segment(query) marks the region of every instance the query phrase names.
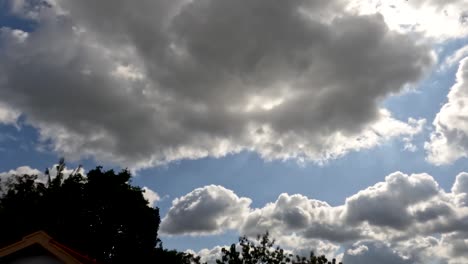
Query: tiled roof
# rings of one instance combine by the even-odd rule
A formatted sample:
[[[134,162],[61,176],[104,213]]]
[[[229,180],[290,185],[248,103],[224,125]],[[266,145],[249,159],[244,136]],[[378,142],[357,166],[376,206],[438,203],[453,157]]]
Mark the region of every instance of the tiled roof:
[[[32,246],[40,245],[46,250],[58,259],[62,261],[67,264],[97,264],[97,261],[87,256],[80,253],[75,250],[56,241],[46,233],[43,231],[39,231],[26,236],[22,240],[10,245],[0,249],[0,261],[5,258],[15,253],[19,253],[19,252]]]

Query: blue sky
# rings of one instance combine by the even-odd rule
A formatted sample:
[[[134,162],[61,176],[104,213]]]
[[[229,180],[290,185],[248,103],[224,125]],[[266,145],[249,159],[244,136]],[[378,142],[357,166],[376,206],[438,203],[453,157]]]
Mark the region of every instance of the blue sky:
[[[130,168],[134,173],[133,183],[158,193],[153,205],[159,207],[163,221],[160,232],[165,247],[194,251],[208,260],[220,252],[218,247],[231,244],[241,235],[270,230],[282,245],[299,251],[311,249],[343,259],[347,263],[383,263],[391,260],[395,263],[465,263],[468,259],[468,231],[459,225],[468,219],[468,162],[468,107],[468,24],[462,20],[468,9],[466,1],[419,0],[408,3],[397,1],[386,4],[370,0],[320,2],[311,0],[273,4],[267,1],[173,1],[99,3],[58,0],[44,1],[0,1],[0,178],[15,172],[37,169],[42,171],[64,156],[70,169],[81,164],[88,169],[98,165],[113,169]]]

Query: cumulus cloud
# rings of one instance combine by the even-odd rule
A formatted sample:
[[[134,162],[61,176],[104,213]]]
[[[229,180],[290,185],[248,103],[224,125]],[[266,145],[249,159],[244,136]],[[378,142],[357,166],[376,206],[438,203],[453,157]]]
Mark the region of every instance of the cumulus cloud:
[[[430,38],[438,42],[442,42],[448,39],[462,38],[468,35],[468,3],[463,0],[411,0],[407,1],[393,0],[382,1],[380,0],[350,0],[347,8],[349,8],[363,14],[370,13],[379,12],[384,16],[389,27],[400,32],[405,32],[418,33]]]
[[[218,233],[227,229],[238,227],[240,223],[249,211],[250,199],[243,197],[239,197],[232,191],[220,186],[214,185],[210,185],[202,188],[198,188],[194,190],[186,195],[174,200],[166,216],[162,219],[161,228],[162,232],[168,234],[207,234]]]
[[[36,182],[46,183],[49,177],[43,172],[35,168],[31,168],[30,166],[19,166],[21,167],[4,172],[0,172],[0,180],[4,182],[12,176],[21,176],[26,174],[29,175],[34,175],[38,176]],[[80,173],[81,175],[85,175],[85,169],[80,166],[79,168],[72,169],[65,167],[62,172],[65,178],[69,177],[73,173]],[[57,176],[57,164],[55,164],[47,169],[52,180]]]
[[[466,241],[468,234],[467,232],[454,232],[452,233],[444,234],[441,239],[441,241],[443,248],[442,248],[445,253],[453,257],[451,263],[462,263],[467,261],[468,257],[468,246]]]
[[[145,186],[145,187],[142,188],[143,192],[144,190],[143,195],[144,197],[148,202],[150,206],[154,207],[158,201],[160,201],[161,198],[160,197],[156,192]]]
[[[32,168],[28,166],[20,166],[20,167],[10,170],[6,172],[2,172],[0,173],[0,177],[1,179],[5,179],[13,175],[19,175],[19,176],[27,174],[30,175],[44,176],[44,173],[36,169]]]
[[[350,151],[373,147],[395,137],[410,137],[419,131],[421,120],[409,121],[398,120],[379,105],[383,99],[418,81],[433,64],[434,57],[429,47],[388,27],[380,14],[358,14],[351,12],[344,1],[251,1],[205,0],[191,1],[173,0],[128,2],[124,1],[80,1],[56,0],[38,8],[21,4],[15,5],[14,14],[34,9],[37,28],[31,32],[5,28],[0,33],[0,98],[8,98],[9,103],[24,114],[28,122],[38,129],[42,141],[55,151],[72,158],[93,157],[131,167],[146,167],[185,158],[194,159],[207,156],[217,157],[245,150],[257,152],[266,159],[295,159],[321,162],[344,155]]]
[[[215,264],[217,259],[221,259],[222,257],[222,248],[230,248],[227,246],[216,246],[210,249],[203,249],[197,252],[193,251],[194,250],[190,250],[187,252],[197,256],[200,256],[200,262],[202,263]]]
[[[335,206],[298,194],[291,195],[284,193],[279,196],[276,201],[259,208],[250,208],[250,199],[238,197],[235,193],[220,186],[208,186],[197,189],[186,195],[175,200],[162,224],[162,230],[167,234],[199,234],[220,233],[230,229],[236,229],[240,234],[252,237],[268,231],[281,246],[300,254],[306,255],[312,249],[328,256],[337,256],[343,253],[343,263],[438,263],[464,263],[468,260],[466,239],[468,239],[468,208],[466,204],[468,189],[468,173],[462,173],[457,176],[450,193],[441,189],[433,177],[425,173],[408,175],[400,172],[396,172],[386,176],[385,180],[367,188],[347,198],[344,204]],[[218,252],[220,248],[198,252],[204,256]]]
[[[346,221],[353,223],[365,221],[372,225],[386,226],[398,229],[405,228],[410,225],[413,218],[409,209],[410,206],[429,199],[439,193],[439,187],[432,177],[426,174],[415,174],[410,177],[400,172],[396,172],[386,177],[385,181],[363,190],[352,196],[346,199]]]
[[[304,242],[294,237],[286,236],[286,234],[297,233],[301,238],[322,239],[337,242],[342,242],[358,238],[362,235],[359,228],[353,228],[345,224],[341,216],[343,209],[342,207],[332,207],[326,203],[321,201],[310,199],[300,194],[290,195],[283,193],[278,198],[276,202],[267,204],[265,207],[253,210],[245,220],[240,232],[251,236],[268,231],[274,234],[285,236],[282,242],[286,244],[297,246]]]
[[[358,243],[351,249],[347,250],[343,257],[343,263],[356,264],[369,264],[373,263],[386,264],[412,264],[416,263],[413,260],[405,258],[386,244],[378,241],[369,241],[367,242],[362,242]]]
[[[459,159],[468,156],[468,67],[468,57],[460,61],[459,67],[456,76],[456,82],[451,88],[447,98],[447,102],[443,105],[433,122],[434,130],[430,137],[429,141],[425,143],[425,148],[427,152],[427,160],[432,163],[438,165],[450,164]]]
[[[457,176],[454,184],[451,190],[453,194],[454,194],[458,205],[460,206],[464,206],[464,207],[468,206],[468,173],[463,172],[458,175]]]
[[[2,188],[6,186],[13,175],[14,176],[21,176],[26,174],[30,175],[34,175],[38,176],[36,181],[44,183],[47,181],[47,177],[44,174],[44,173],[36,169],[32,168],[28,166],[19,166],[21,167],[4,172],[0,172],[0,196],[4,194]]]
[[[285,248],[284,253],[287,254],[299,255],[300,256],[309,257],[312,249],[313,249],[314,254],[318,255],[335,256],[339,247],[332,244],[321,241],[302,241],[308,244],[304,244],[302,248],[301,247],[289,248]],[[216,260],[222,258],[222,249],[224,248],[229,250],[230,246],[216,246],[210,249],[205,248],[197,252],[191,250],[187,250],[187,252],[200,257],[201,263],[216,264]],[[278,241],[284,248],[284,244],[285,245],[281,239],[275,239],[275,245],[278,245]],[[235,243],[236,250],[239,252],[243,250],[242,249],[239,243]],[[336,256],[337,262],[340,262],[342,258],[341,256]],[[275,248],[270,248],[271,250],[275,250]]]
[[[21,113],[10,108],[4,104],[0,102],[0,124],[9,125],[16,125],[16,123]]]

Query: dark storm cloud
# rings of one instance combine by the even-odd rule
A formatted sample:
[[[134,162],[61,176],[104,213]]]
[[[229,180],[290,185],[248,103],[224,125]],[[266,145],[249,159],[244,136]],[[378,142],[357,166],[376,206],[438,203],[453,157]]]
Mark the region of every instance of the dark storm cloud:
[[[420,128],[394,119],[379,107],[379,103],[387,96],[401,91],[404,86],[418,81],[434,61],[429,48],[404,35],[389,30],[381,15],[360,16],[347,12],[341,1],[229,1],[225,0],[169,1],[61,1],[53,1],[50,8],[37,9],[38,29],[29,33],[3,28],[0,57],[0,94],[13,107],[24,113],[30,123],[39,129],[42,139],[59,153],[76,157],[89,156],[134,167],[144,167],[184,158],[197,158],[210,155],[216,157],[243,150],[254,150],[267,159],[296,158],[319,161],[343,155],[349,151],[372,147],[392,137],[414,135]]]

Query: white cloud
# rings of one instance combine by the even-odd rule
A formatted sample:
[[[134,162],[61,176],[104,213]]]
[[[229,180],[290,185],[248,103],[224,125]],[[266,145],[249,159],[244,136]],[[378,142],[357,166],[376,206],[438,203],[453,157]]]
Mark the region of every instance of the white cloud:
[[[424,144],[427,152],[427,160],[432,163],[438,165],[450,164],[459,159],[468,156],[468,68],[468,57],[461,61],[456,77],[456,83],[452,86],[448,95],[448,101],[443,105],[433,122],[435,130],[431,133],[430,140]]]
[[[35,168],[32,168],[28,166],[19,166],[21,167],[4,172],[0,172],[0,180],[4,181],[13,176],[21,176],[26,174],[29,175],[34,175],[38,176],[37,178],[37,182],[46,183],[49,177],[43,172]],[[80,173],[81,175],[85,175],[85,170],[80,166],[79,168],[72,169],[65,167],[62,172],[65,178],[69,177],[73,173]],[[59,164],[55,164],[48,169],[51,179],[54,179],[57,175],[57,165]]]
[[[360,242],[355,245],[355,248],[347,250],[343,257],[343,263],[350,264],[371,264],[375,263],[384,264],[415,264],[414,260],[410,259],[406,259],[405,257],[400,255],[397,251],[393,250],[388,244],[378,241],[366,241],[364,242]]]
[[[310,255],[311,251],[313,251],[315,255],[322,256],[320,255],[332,256],[336,256],[336,262],[339,263],[343,257],[337,254],[339,247],[332,244],[321,241],[301,241],[303,242],[307,242],[307,244],[303,244],[298,248],[295,243],[294,246],[296,248],[284,248],[285,245],[284,240],[275,238],[275,247],[278,243],[282,245],[285,254],[290,254],[302,256],[308,258]],[[230,246],[216,246],[210,249],[206,248],[196,252],[192,250],[185,251],[197,256],[201,256],[201,263],[215,264],[217,259],[222,259],[222,248],[230,249]],[[242,249],[239,243],[233,243],[239,253]],[[275,250],[274,247],[269,250]]]
[[[6,105],[0,102],[0,124],[13,125],[17,126],[17,121],[20,115],[20,113],[19,112],[12,109]]]
[[[347,250],[347,254],[352,255],[361,255],[365,253],[365,252],[369,250],[369,248],[365,245],[364,245],[360,244],[362,245],[357,245],[357,247],[353,248]]]
[[[0,178],[5,178],[9,177],[13,175],[18,175],[20,176],[25,174],[32,175],[43,176],[44,174],[44,173],[36,169],[32,168],[28,166],[20,166],[20,167],[10,170],[6,172],[1,172],[0,174]]]
[[[203,249],[197,252],[191,251],[188,252],[195,255],[201,257],[200,262],[202,263],[215,264],[217,259],[221,259],[222,257],[222,248],[230,248],[227,246],[216,246],[210,249]]]
[[[410,137],[419,130],[420,120],[414,122],[398,120],[379,106],[384,99],[419,81],[435,62],[434,56],[429,46],[389,28],[381,15],[359,15],[350,11],[342,1],[241,1],[219,0],[195,1],[141,1],[130,4],[125,1],[61,1],[49,1],[50,8],[26,5],[20,1],[13,6],[16,13],[31,9],[36,13],[37,29],[24,35],[19,42],[12,30],[3,30],[0,39],[0,98],[8,98],[9,103],[24,114],[28,122],[38,129],[43,144],[68,158],[94,157],[102,162],[110,161],[133,168],[147,167],[182,159],[195,159],[208,156],[219,157],[245,150],[257,152],[266,159],[295,159],[322,163],[352,151],[374,147],[389,139]]]
[[[19,166],[21,167],[4,172],[0,172],[0,196],[4,194],[5,189],[2,187],[5,187],[8,183],[12,176],[21,176],[26,174],[31,175],[36,175],[37,177],[37,182],[41,182],[44,183],[47,181],[47,177],[44,174],[44,173],[36,169],[32,168],[28,166]]]
[[[82,175],[82,176],[86,176],[86,172],[84,168],[81,165],[76,168],[69,168],[66,166],[63,168],[62,173],[64,177],[65,178],[69,177],[72,174],[78,173]],[[49,173],[49,174],[51,177],[51,179],[55,178],[57,175],[57,168],[58,164],[54,164],[54,165],[49,168],[48,167]]]
[[[304,239],[309,239],[306,243],[311,243],[310,239],[321,239],[337,242],[343,242],[359,238],[363,235],[361,228],[354,228],[345,224],[342,217],[343,207],[332,207],[326,203],[321,201],[310,199],[300,194],[290,195],[284,193],[280,195],[274,203],[270,203],[261,208],[253,210],[245,220],[240,230],[241,233],[251,236],[268,231],[277,236],[282,238],[282,242],[288,245],[297,247],[305,242]],[[298,238],[286,234],[296,233],[300,237]]]
[[[345,215],[347,221],[351,223],[357,223],[365,221],[372,225],[391,227],[397,229],[406,229],[408,225],[412,225],[413,216],[409,209],[409,207],[418,203],[428,200],[439,193],[440,189],[432,177],[426,174],[416,174],[409,176],[400,172],[396,172],[386,177],[385,181],[363,190],[352,196],[346,199],[346,208]]]
[[[158,201],[160,201],[161,198],[160,197],[156,192],[145,186],[141,189],[145,192],[143,192],[143,197],[148,201],[150,206],[154,207]]]
[[[263,126],[260,133],[252,136],[254,142],[254,146],[259,146],[255,149],[264,158],[268,160],[275,159],[295,159],[301,161],[306,161],[313,160],[319,163],[324,163],[331,159],[335,159],[344,155],[351,151],[357,151],[374,147],[393,138],[402,138],[406,145],[411,144],[412,138],[423,130],[425,119],[416,120],[411,118],[406,122],[399,121],[393,118],[390,112],[384,109],[379,109],[378,120],[374,123],[370,124],[359,133],[354,135],[350,135],[339,131],[320,136],[321,140],[313,143],[311,141],[315,136],[309,133],[299,134],[292,132],[282,135],[277,133],[268,126]],[[320,146],[318,149],[313,146]]]
[[[355,10],[360,13],[369,13],[380,12],[385,18],[386,22],[390,28],[403,32],[420,33],[439,42],[454,38],[461,38],[468,35],[468,15],[468,3],[463,0],[411,0],[407,1],[393,0],[388,0],[384,1],[378,0],[354,0],[348,1],[350,9]]]
[[[463,172],[457,175],[455,182],[451,190],[455,197],[457,204],[462,207],[467,207],[468,205],[468,173]]]
[[[468,56],[468,45],[465,46],[458,49],[445,59],[441,66],[441,70],[445,70],[453,66],[458,65],[459,62],[464,58]]]
[[[451,233],[442,235],[441,242],[442,251],[452,257],[449,263],[460,264],[466,262],[468,258],[468,254],[467,233],[465,232],[455,232]]]
[[[233,229],[238,227],[243,219],[249,211],[250,199],[242,197],[238,197],[234,192],[221,186],[212,185],[196,189],[184,196],[177,198],[173,201],[172,205],[167,214],[162,220],[161,227],[162,232],[168,234],[207,234],[218,233],[228,229]]]
[[[396,172],[387,176],[385,180],[348,197],[343,205],[331,206],[325,202],[308,198],[299,194],[281,194],[276,201],[259,208],[251,208],[249,198],[240,198],[231,191],[219,186],[209,186],[198,189],[174,201],[171,209],[163,221],[162,229],[171,234],[197,234],[220,233],[230,229],[237,229],[241,235],[253,237],[268,230],[272,237],[284,248],[291,249],[296,253],[305,254],[311,249],[331,257],[336,256],[343,252],[343,263],[391,263],[434,264],[464,263],[468,261],[466,240],[468,239],[468,208],[465,202],[468,191],[468,173],[462,173],[458,175],[450,192],[445,192],[431,176],[425,173],[408,175],[400,172]],[[198,254],[206,256],[217,250],[205,250]]]

